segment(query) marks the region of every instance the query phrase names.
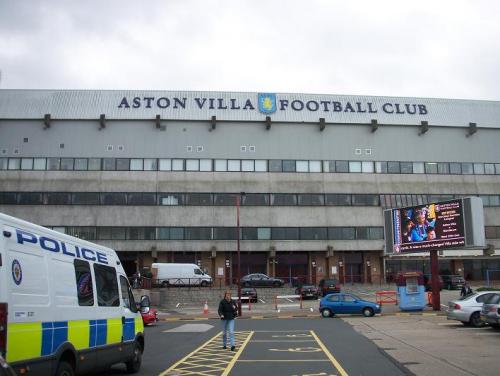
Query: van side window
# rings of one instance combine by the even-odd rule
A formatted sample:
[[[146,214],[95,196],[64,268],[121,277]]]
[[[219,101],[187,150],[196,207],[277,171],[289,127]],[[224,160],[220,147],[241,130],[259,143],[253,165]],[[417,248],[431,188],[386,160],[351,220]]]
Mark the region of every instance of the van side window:
[[[125,308],[129,308],[133,313],[137,312],[137,309],[133,295],[127,279],[123,276],[120,276],[120,284],[123,301],[123,305]]]
[[[98,301],[98,305],[101,306],[116,307],[120,305],[119,298],[118,285],[116,272],[114,268],[112,267],[96,264],[94,264],[94,271],[96,282],[97,295]]]
[[[194,269],[194,273],[198,275],[202,275],[203,274],[201,270],[199,269]]]
[[[79,306],[94,306],[94,297],[93,292],[92,277],[89,263],[86,261],[75,259],[74,262],[75,271],[78,302]]]

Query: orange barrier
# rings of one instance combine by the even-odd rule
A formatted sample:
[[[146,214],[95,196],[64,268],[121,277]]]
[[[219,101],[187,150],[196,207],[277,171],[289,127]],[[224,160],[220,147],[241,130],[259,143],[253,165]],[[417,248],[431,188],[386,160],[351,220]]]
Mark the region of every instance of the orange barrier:
[[[397,296],[397,292],[395,291],[379,291],[375,293],[376,295],[376,303],[380,305],[387,304],[398,304]]]
[[[428,293],[427,291],[427,296],[428,306],[432,306],[433,304],[432,297],[432,293],[430,290]]]

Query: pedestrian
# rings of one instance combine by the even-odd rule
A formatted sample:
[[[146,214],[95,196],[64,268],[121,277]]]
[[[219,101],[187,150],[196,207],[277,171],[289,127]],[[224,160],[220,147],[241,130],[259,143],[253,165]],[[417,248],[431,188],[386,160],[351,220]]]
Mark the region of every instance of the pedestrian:
[[[463,282],[465,283],[463,284],[461,289],[460,294],[461,297],[465,297],[468,293],[468,289],[467,291],[468,286],[467,282]],[[470,290],[470,287],[469,288]]]
[[[469,282],[464,283],[466,284],[467,295],[472,294],[473,292],[473,291],[471,287]]]
[[[223,299],[220,301],[218,311],[219,316],[222,322],[222,348],[225,349],[227,348],[227,335],[229,331],[230,344],[231,351],[235,351],[234,328],[234,322],[237,315],[237,307],[235,302],[231,298],[231,291],[226,291]]]

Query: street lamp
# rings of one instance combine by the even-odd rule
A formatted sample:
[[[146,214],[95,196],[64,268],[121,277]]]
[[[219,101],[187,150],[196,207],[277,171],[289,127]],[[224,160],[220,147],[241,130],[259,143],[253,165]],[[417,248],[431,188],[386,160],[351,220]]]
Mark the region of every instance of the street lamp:
[[[245,196],[245,192],[240,192],[236,197],[237,219],[237,279],[238,301],[238,317],[242,315],[241,292],[241,280],[240,282],[241,274],[241,269],[240,246],[240,204],[241,198]]]

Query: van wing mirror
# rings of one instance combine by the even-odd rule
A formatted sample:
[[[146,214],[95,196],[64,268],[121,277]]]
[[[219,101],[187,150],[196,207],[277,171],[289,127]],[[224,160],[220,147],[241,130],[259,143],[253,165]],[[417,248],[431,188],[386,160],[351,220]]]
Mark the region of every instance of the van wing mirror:
[[[142,308],[146,308],[150,307],[150,300],[149,296],[146,295],[142,295],[140,301],[140,307]]]

